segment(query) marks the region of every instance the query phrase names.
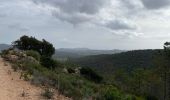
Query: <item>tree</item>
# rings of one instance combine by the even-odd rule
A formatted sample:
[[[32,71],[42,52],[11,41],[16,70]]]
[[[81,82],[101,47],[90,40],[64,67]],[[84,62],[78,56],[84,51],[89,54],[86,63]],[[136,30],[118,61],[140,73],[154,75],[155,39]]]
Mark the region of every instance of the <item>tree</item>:
[[[55,49],[52,44],[47,41],[44,39],[42,41],[38,40],[37,39],[33,37],[29,37],[24,35],[25,36],[20,37],[20,39],[17,39],[19,40],[13,42],[13,46],[21,50],[33,50],[38,52],[43,56],[45,56],[51,58],[51,56],[55,53]]]
[[[37,39],[36,38],[31,36],[32,37],[27,36],[23,35],[25,36],[19,37],[21,38],[13,42],[13,47],[15,47],[21,50],[28,51],[26,50],[31,51],[31,50],[34,51],[38,52],[41,56],[40,59],[40,63],[45,67],[52,69],[56,66],[56,62],[51,58],[54,53],[55,53],[55,49],[52,44],[47,41],[44,39],[41,41]]]
[[[103,77],[99,75],[93,70],[90,68],[81,68],[80,71],[81,75],[82,75],[86,78],[97,83],[100,83],[103,79]]]
[[[55,49],[52,44],[47,41],[44,39],[43,40],[41,44],[41,55],[43,55],[47,57],[51,57],[55,52]]]
[[[42,56],[41,59],[40,63],[41,61],[41,65],[42,65],[47,68],[49,69],[53,69],[57,66],[57,62],[51,58],[44,56]]]
[[[170,86],[170,42],[166,42],[165,44],[164,42],[164,50],[158,52],[160,53],[155,57],[157,57],[156,60],[156,65],[158,66],[157,70],[158,70],[157,72],[159,73],[161,78],[163,82],[164,97],[163,95],[164,100],[169,100],[170,96],[170,88],[169,90]]]
[[[29,37],[24,35],[25,36],[23,36],[18,40],[13,42],[13,46],[21,50],[28,50],[29,48],[29,44],[30,40],[29,42]]]

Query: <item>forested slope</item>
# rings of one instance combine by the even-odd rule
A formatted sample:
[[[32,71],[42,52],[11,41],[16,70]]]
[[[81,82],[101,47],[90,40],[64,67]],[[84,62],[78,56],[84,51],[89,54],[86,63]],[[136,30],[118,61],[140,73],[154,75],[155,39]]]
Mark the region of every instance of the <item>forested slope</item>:
[[[152,60],[154,56],[155,53],[159,51],[160,50],[133,50],[135,51],[130,51],[116,54],[108,55],[103,55],[89,56],[76,59],[74,59],[70,60],[74,63],[78,64],[85,67],[90,67],[95,69],[100,72],[110,73],[114,72],[114,70],[122,68],[128,71],[130,71],[134,69],[135,68],[150,68],[154,65],[152,65]]]

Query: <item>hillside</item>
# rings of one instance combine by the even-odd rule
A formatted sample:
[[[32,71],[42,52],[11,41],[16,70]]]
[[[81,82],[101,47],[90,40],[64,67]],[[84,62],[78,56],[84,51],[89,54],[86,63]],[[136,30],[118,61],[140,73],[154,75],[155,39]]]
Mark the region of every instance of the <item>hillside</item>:
[[[26,81],[24,81],[24,80],[19,77],[21,77],[20,72],[17,72],[13,71],[13,70],[10,64],[6,62],[1,58],[0,59],[0,85],[1,83],[0,88],[1,88],[0,91],[0,100],[42,100],[46,99],[42,96],[43,90],[44,92],[43,88],[38,87],[34,85],[30,84],[30,82]],[[54,97],[55,100],[62,100],[60,99],[64,100],[68,100],[70,99],[63,97],[65,96],[59,95],[57,92]]]
[[[93,50],[86,48],[59,48],[61,49],[57,49],[55,53],[54,58],[62,59],[73,58],[77,58],[87,56],[93,55],[108,54],[113,54],[117,53],[124,52],[124,50],[116,50],[118,49],[112,50]]]
[[[5,72],[13,77],[9,77],[9,81],[5,78],[6,74],[0,76],[5,76],[0,79],[6,83],[3,86],[4,90],[1,91],[9,90],[10,93],[5,93],[5,95],[9,95],[14,100],[20,100],[17,95],[19,92],[23,98],[28,94],[35,93],[34,95],[39,96],[45,99],[50,100],[54,98],[54,100],[63,100],[67,99],[80,100],[144,100],[145,97],[141,95],[137,96],[137,95],[133,93],[129,93],[121,89],[113,84],[107,84],[103,76],[90,68],[74,66],[66,62],[60,62],[52,58],[52,56],[55,52],[55,49],[52,44],[45,40],[37,40],[36,38],[27,36],[22,36],[18,40],[13,42],[13,46],[16,48],[12,48],[2,51],[1,56],[5,61],[10,63],[10,69],[6,69],[9,64],[5,64],[1,66],[3,72],[0,73],[4,74]],[[30,90],[24,87],[28,85],[21,84],[19,80],[24,81],[29,84],[31,83]],[[19,75],[14,79],[18,79],[15,83],[13,76],[14,76],[13,72],[14,70]],[[38,87],[42,87],[43,91],[37,89],[32,86],[33,85]],[[42,100],[44,99],[36,99],[36,96],[34,100]],[[11,91],[14,91],[14,98]],[[58,97],[60,93],[62,98]],[[25,89],[21,92],[22,87]],[[35,89],[37,92],[31,91]],[[15,84],[12,87],[11,83]],[[32,95],[27,95],[29,96],[33,98]],[[18,83],[22,85],[17,85]]]
[[[105,73],[113,73],[115,70],[123,68],[124,69],[128,71],[130,71],[134,69],[135,68],[151,68],[152,66],[152,59],[154,55],[157,51],[158,50],[136,50],[134,51],[130,51],[116,54],[108,55],[110,54],[101,55],[89,56],[76,59],[74,59],[70,60],[74,63],[78,64],[85,67],[90,67],[95,69],[100,72]]]

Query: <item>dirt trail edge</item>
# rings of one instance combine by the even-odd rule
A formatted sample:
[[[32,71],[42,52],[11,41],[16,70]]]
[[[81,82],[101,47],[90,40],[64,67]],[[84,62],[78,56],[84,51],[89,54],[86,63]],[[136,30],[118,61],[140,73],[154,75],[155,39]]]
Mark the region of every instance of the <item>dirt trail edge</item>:
[[[2,58],[0,56],[0,100],[48,100],[46,99],[45,99],[41,96],[43,89],[30,84],[31,83],[20,79],[19,76],[20,78],[20,73],[18,72],[13,72],[9,63],[4,62]],[[57,93],[55,93],[54,100],[69,100],[63,96],[60,95],[59,97]]]

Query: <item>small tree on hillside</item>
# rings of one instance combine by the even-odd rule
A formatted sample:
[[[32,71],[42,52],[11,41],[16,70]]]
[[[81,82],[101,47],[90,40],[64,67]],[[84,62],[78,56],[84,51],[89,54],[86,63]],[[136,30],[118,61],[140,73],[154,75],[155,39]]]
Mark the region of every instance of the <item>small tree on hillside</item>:
[[[50,57],[55,53],[55,49],[52,44],[47,41],[44,39],[43,40],[41,44],[41,55],[48,57]]]
[[[51,58],[54,53],[55,53],[55,49],[52,44],[47,41],[44,39],[41,41],[33,37],[25,36],[25,35],[21,37],[19,38],[21,39],[17,39],[19,40],[13,42],[13,46],[21,50],[26,50],[24,51],[29,50],[29,51],[31,50],[36,51],[41,55],[40,60],[41,64],[46,67],[52,69],[53,67],[54,69],[56,65],[56,61],[55,61]]]
[[[33,50],[38,52],[42,55],[47,57],[51,57],[55,52],[55,49],[52,44],[47,41],[44,39],[41,41],[40,41],[33,37],[29,37],[24,35],[25,36],[23,36],[19,39],[18,40],[13,42],[13,46],[21,50]]]
[[[166,42],[165,44],[164,42],[164,50],[160,51],[158,55],[157,55],[155,60],[156,60],[155,62],[158,67],[158,72],[160,75],[163,82],[164,97],[163,97],[164,99],[162,100],[170,100],[168,99],[170,96],[170,88],[169,90],[170,86],[170,42]]]
[[[97,83],[100,83],[103,79],[103,77],[98,74],[93,70],[90,68],[81,68],[80,71],[81,75],[82,75],[86,78]]]

